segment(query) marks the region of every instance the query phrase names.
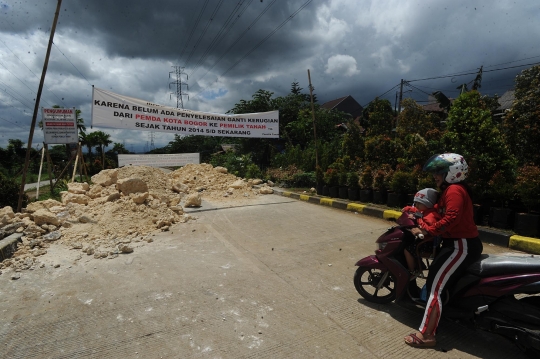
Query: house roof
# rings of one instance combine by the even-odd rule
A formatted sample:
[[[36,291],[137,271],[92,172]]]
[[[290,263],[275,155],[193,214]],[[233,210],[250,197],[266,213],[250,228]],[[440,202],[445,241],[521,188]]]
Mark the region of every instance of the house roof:
[[[350,96],[346,96],[344,97],[329,101],[321,105],[321,107],[326,109],[331,110],[335,108],[344,100]]]
[[[504,93],[498,100],[498,101],[500,105],[497,109],[497,110],[502,111],[506,110],[512,107],[515,97],[514,95],[515,91],[513,90],[509,90]]]
[[[428,103],[424,105],[422,105],[423,109],[427,112],[445,112],[445,109],[440,107],[438,102],[437,101],[434,96],[430,95],[428,97]],[[449,98],[450,102],[453,103],[455,99],[453,98]]]

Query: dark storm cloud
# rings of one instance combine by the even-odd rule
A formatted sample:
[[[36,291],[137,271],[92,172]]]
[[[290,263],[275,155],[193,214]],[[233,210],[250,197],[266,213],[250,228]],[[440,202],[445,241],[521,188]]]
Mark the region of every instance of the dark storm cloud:
[[[451,97],[458,96],[457,86],[464,83],[471,85],[480,66],[484,65],[481,93],[501,95],[512,87],[514,76],[526,67],[496,71],[492,70],[540,61],[540,49],[534,35],[540,32],[540,7],[537,1],[502,1],[492,2],[469,0],[416,2],[392,0],[363,1],[353,0],[314,0],[292,18],[290,18],[307,0],[274,1],[270,0],[235,1],[221,0],[180,1],[166,0],[147,1],[137,0],[63,0],[41,105],[52,103],[83,109],[83,118],[90,119],[89,103],[92,85],[119,93],[167,105],[176,105],[168,74],[173,65],[184,66],[191,99],[183,103],[190,109],[225,112],[242,99],[249,99],[259,89],[271,91],[277,96],[287,95],[292,81],[297,81],[308,93],[307,68],[311,70],[311,78],[320,103],[351,94],[363,106],[380,94],[394,105],[400,79],[409,80],[415,88],[404,86],[404,96],[425,102],[429,93],[439,90]],[[31,103],[39,80],[20,64],[21,60],[40,76],[47,42],[57,2],[53,0],[17,1],[0,0],[0,31],[8,49],[0,43],[0,62],[12,71],[13,75],[0,66],[0,80],[26,96],[25,103]],[[14,106],[29,110],[0,92],[0,117],[10,120],[18,116]],[[231,14],[234,24],[227,33],[212,44]],[[29,124],[29,117],[19,112],[19,122]],[[255,19],[271,4],[266,13],[254,24]],[[205,8],[196,27],[197,19],[205,3]],[[3,108],[10,108],[8,116]],[[279,28],[287,19],[291,20]]]

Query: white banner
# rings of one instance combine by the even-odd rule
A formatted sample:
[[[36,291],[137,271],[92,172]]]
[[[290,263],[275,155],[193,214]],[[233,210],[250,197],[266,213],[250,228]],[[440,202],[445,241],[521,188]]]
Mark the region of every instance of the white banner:
[[[190,135],[261,138],[279,138],[279,111],[233,115],[219,114],[181,109],[163,106],[138,99],[120,95],[101,89],[93,88],[92,113],[92,126],[97,126],[122,129],[165,132],[182,135]]]
[[[76,112],[75,108],[42,108],[42,120],[44,136],[44,143],[49,144],[59,144],[78,143],[78,134],[76,120]]]
[[[163,167],[169,167],[184,166],[187,164],[200,164],[200,153],[184,153],[182,154],[118,154],[119,167],[128,166],[140,166]]]

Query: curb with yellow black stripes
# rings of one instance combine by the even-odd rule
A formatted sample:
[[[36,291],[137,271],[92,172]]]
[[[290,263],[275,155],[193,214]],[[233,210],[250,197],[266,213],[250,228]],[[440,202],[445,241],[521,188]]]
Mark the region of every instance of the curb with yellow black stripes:
[[[362,214],[384,219],[395,220],[401,215],[400,211],[370,206],[366,204],[339,199],[295,193],[277,188],[273,188],[274,194],[296,199],[312,203],[355,212]],[[485,243],[491,243],[497,245],[502,246],[532,254],[540,254],[540,239],[510,234],[506,232],[494,230],[494,229],[479,226],[480,238]]]

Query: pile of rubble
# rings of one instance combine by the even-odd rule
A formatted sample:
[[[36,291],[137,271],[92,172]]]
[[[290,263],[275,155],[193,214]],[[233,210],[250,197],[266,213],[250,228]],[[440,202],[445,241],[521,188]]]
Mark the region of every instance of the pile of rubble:
[[[175,171],[167,173],[158,168],[138,166],[104,170],[92,177],[92,186],[85,183],[69,183],[67,191],[63,192],[61,202],[52,199],[30,203],[21,213],[14,213],[11,207],[0,208],[0,240],[14,233],[22,233],[21,240],[12,258],[6,259],[0,263],[0,270],[10,267],[18,271],[35,268],[40,262],[38,258],[47,254],[47,248],[52,245],[63,245],[69,248],[81,251],[80,259],[83,254],[97,258],[116,258],[120,253],[132,253],[134,244],[141,245],[147,242],[152,242],[152,233],[156,231],[167,231],[174,224],[187,222],[196,218],[184,212],[185,207],[201,207],[203,199],[208,202],[230,202],[235,203],[248,201],[259,195],[272,193],[271,183],[264,184],[257,189],[253,186],[262,184],[262,180],[245,180],[228,173],[226,168],[203,164],[197,165],[189,164]]]

